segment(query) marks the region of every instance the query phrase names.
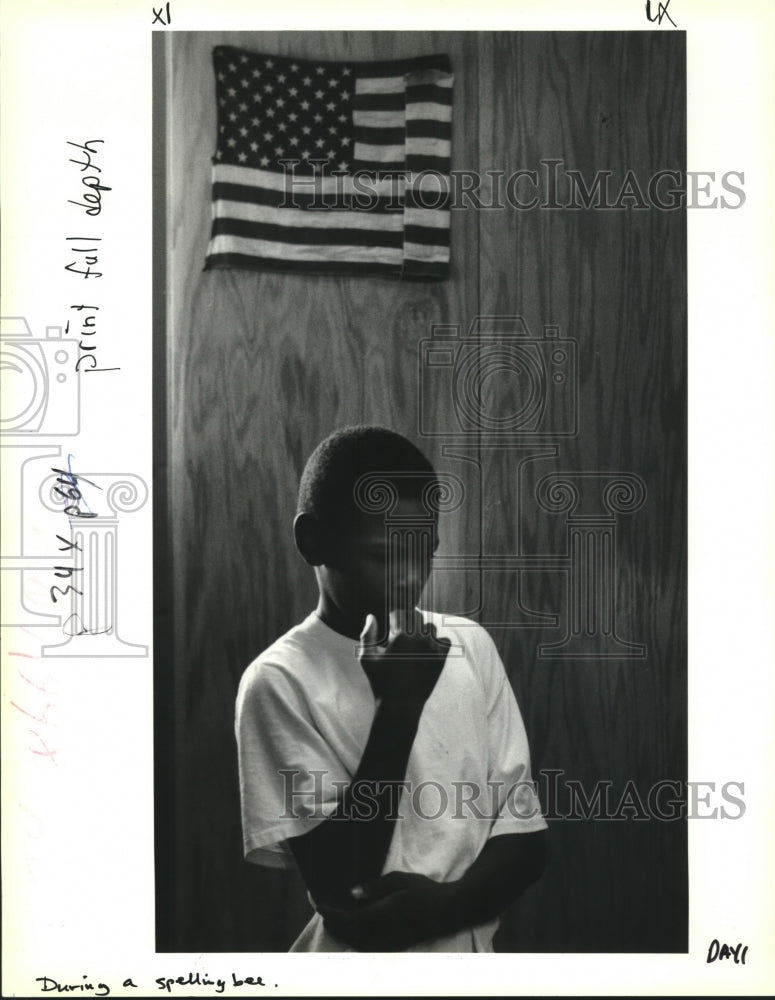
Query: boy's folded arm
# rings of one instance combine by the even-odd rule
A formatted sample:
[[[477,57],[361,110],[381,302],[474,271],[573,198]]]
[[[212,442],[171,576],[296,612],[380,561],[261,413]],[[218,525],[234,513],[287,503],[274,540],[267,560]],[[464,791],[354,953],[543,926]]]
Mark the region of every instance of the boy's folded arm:
[[[359,766],[334,813],[310,831],[288,841],[308,889],[316,903],[342,907],[354,904],[351,888],[378,877],[381,872],[391,841],[396,802],[418,726],[423,704],[400,704],[386,697],[378,706]]]
[[[360,951],[389,951],[400,950],[483,923],[497,916],[542,874],[545,856],[545,831],[496,835],[485,846],[474,863],[460,880],[447,883],[434,882],[424,876],[402,872],[391,872],[367,884],[359,894],[360,905],[354,910],[321,907],[327,927],[338,937]]]
[[[448,919],[456,925],[455,929],[477,925],[494,918],[521,895],[525,889],[540,877],[544,870],[546,854],[546,830],[527,833],[498,834],[488,841],[471,867],[454,885]]]

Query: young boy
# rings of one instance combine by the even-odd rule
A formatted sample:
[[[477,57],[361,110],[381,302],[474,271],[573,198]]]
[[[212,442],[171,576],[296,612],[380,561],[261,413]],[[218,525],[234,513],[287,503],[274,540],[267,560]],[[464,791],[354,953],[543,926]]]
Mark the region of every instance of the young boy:
[[[269,647],[244,671],[237,698],[236,719],[245,856],[252,862],[284,867],[296,859],[316,912],[291,949],[301,951],[490,951],[499,913],[542,873],[546,824],[531,781],[528,744],[520,712],[494,644],[485,630],[470,620],[416,610],[437,542],[437,518],[427,503],[438,481],[429,462],[410,441],[382,427],[355,427],[336,432],[317,447],[303,473],[294,528],[296,547],[315,571],[320,595],[316,611]],[[403,530],[386,532],[385,501],[387,496],[390,524]]]

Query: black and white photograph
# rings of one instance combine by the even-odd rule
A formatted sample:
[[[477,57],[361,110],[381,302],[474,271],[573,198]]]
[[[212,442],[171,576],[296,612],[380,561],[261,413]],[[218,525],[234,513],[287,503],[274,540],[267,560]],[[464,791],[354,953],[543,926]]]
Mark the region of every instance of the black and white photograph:
[[[158,947],[173,950],[682,952],[688,948],[686,601],[686,199],[686,56],[684,32],[296,32],[174,32],[156,40],[164,95],[155,138],[165,170],[165,356],[162,508],[166,621],[158,623],[170,672],[157,675],[157,846],[167,861],[157,872]],[[719,806],[739,813],[739,788],[718,790]],[[722,197],[740,200],[731,177]]]

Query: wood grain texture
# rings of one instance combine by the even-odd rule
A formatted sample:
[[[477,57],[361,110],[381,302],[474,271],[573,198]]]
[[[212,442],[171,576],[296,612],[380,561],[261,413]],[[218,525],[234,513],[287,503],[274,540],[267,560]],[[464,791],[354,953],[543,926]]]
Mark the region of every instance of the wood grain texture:
[[[260,650],[308,613],[315,601],[314,579],[292,547],[291,524],[298,478],[309,451],[331,430],[350,423],[377,421],[420,443],[439,468],[462,476],[468,501],[442,525],[442,555],[561,552],[565,543],[565,517],[539,511],[533,495],[540,477],[555,470],[631,470],[647,482],[648,502],[630,519],[620,517],[617,605],[621,635],[647,644],[649,656],[639,661],[555,661],[537,657],[538,644],[558,639],[557,628],[493,629],[525,716],[536,769],[559,768],[587,784],[601,778],[623,785],[686,777],[685,594],[685,216],[678,211],[453,211],[451,279],[440,284],[202,270],[209,233],[210,160],[216,139],[211,47],[226,43],[284,56],[369,59],[449,52],[455,73],[452,168],[478,171],[540,169],[540,159],[554,156],[590,179],[599,168],[646,178],[657,169],[685,167],[685,97],[683,36],[657,33],[485,34],[379,32],[175,33],[169,35],[168,499],[173,559],[175,636],[172,670],[174,693],[174,883],[177,888],[171,926],[159,929],[161,951],[285,951],[310,912],[298,876],[242,862],[233,723],[234,694],[243,669]],[[498,941],[502,950],[680,950],[686,943],[684,827],[667,823],[553,822],[549,871],[505,917]],[[474,433],[462,448],[419,433],[418,393],[437,428],[456,426],[455,402],[448,385],[421,380],[417,351],[435,323],[467,326],[477,314],[522,314],[535,334],[552,322],[578,341],[580,429],[576,437],[525,451],[491,448]],[[472,572],[439,573],[434,602],[441,611],[486,613],[513,623],[518,600],[535,612],[565,614],[565,572],[522,573],[511,571],[480,579]],[[516,468],[523,461],[521,495]]]
[[[517,522],[521,521],[525,553],[562,552],[566,548],[564,515],[546,515],[534,501],[537,479],[550,472],[633,472],[646,483],[647,501],[637,513],[618,518],[617,628],[621,637],[647,645],[645,660],[543,660],[537,646],[562,638],[559,629],[492,629],[522,706],[531,740],[534,769],[560,769],[590,792],[599,780],[611,781],[618,798],[631,778],[643,796],[657,780],[686,780],[685,550],[685,344],[686,338],[685,213],[654,210],[542,209],[480,213],[480,305],[483,313],[523,315],[536,337],[547,323],[578,342],[579,432],[560,443],[557,455],[526,464],[522,511],[517,510],[516,457],[499,448],[482,450],[484,492],[499,499],[499,515],[486,523],[487,551],[514,551]],[[683,38],[610,33],[483,35],[480,61],[491,68],[481,99],[494,113],[479,120],[483,169],[538,170],[541,198],[549,201],[541,160],[561,160],[560,172],[579,170],[589,189],[597,171],[611,171],[612,202],[630,169],[644,190],[657,170],[685,168],[685,100]],[[685,823],[553,822],[552,861],[543,880],[503,922],[500,943],[515,942],[530,951],[547,949],[546,928],[552,925],[551,950],[681,950],[687,946]],[[567,612],[565,572],[546,572],[528,583],[533,608]],[[496,591],[505,620],[517,599],[515,575]],[[558,184],[557,202],[568,204],[568,191]]]

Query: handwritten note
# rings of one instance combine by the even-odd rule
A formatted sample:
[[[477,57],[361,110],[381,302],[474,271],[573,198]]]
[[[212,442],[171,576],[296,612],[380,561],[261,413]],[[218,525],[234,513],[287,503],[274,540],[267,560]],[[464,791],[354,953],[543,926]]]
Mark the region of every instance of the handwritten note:
[[[207,996],[224,994],[227,989],[239,989],[243,987],[278,987],[277,983],[267,983],[263,977],[256,975],[239,976],[232,971],[229,978],[212,978],[206,973],[188,971],[185,975],[171,976],[160,976],[155,979],[156,990],[172,995],[185,996],[197,995],[186,991],[192,987],[215,988],[200,995]],[[36,977],[36,982],[41,984],[38,989],[42,993],[68,993],[90,994],[94,996],[107,996],[111,994],[111,985],[102,980],[96,982],[84,974],[81,982],[66,982],[50,976]],[[142,989],[138,996],[149,995],[152,988],[141,982],[137,984],[131,976],[122,980],[121,986],[122,990]]]
[[[103,139],[91,139],[81,143],[68,141],[68,145],[74,147],[78,152],[77,158],[71,157],[69,161],[79,167],[81,188],[75,198],[68,199],[68,203],[77,206],[86,217],[93,218],[99,216],[103,210],[102,200],[103,192],[111,192],[111,187],[102,183],[101,174],[103,169],[96,161]],[[75,367],[76,372],[118,371],[120,366],[100,367],[97,358],[97,316],[99,305],[81,302],[71,304],[70,309],[79,315],[66,320],[65,335],[71,334],[71,322],[74,334],[80,338],[78,345],[79,352]],[[97,267],[102,267],[100,260],[102,237],[94,234],[85,234],[76,236],[67,236],[69,262],[63,266],[68,273],[85,281],[102,278],[104,272]]]

